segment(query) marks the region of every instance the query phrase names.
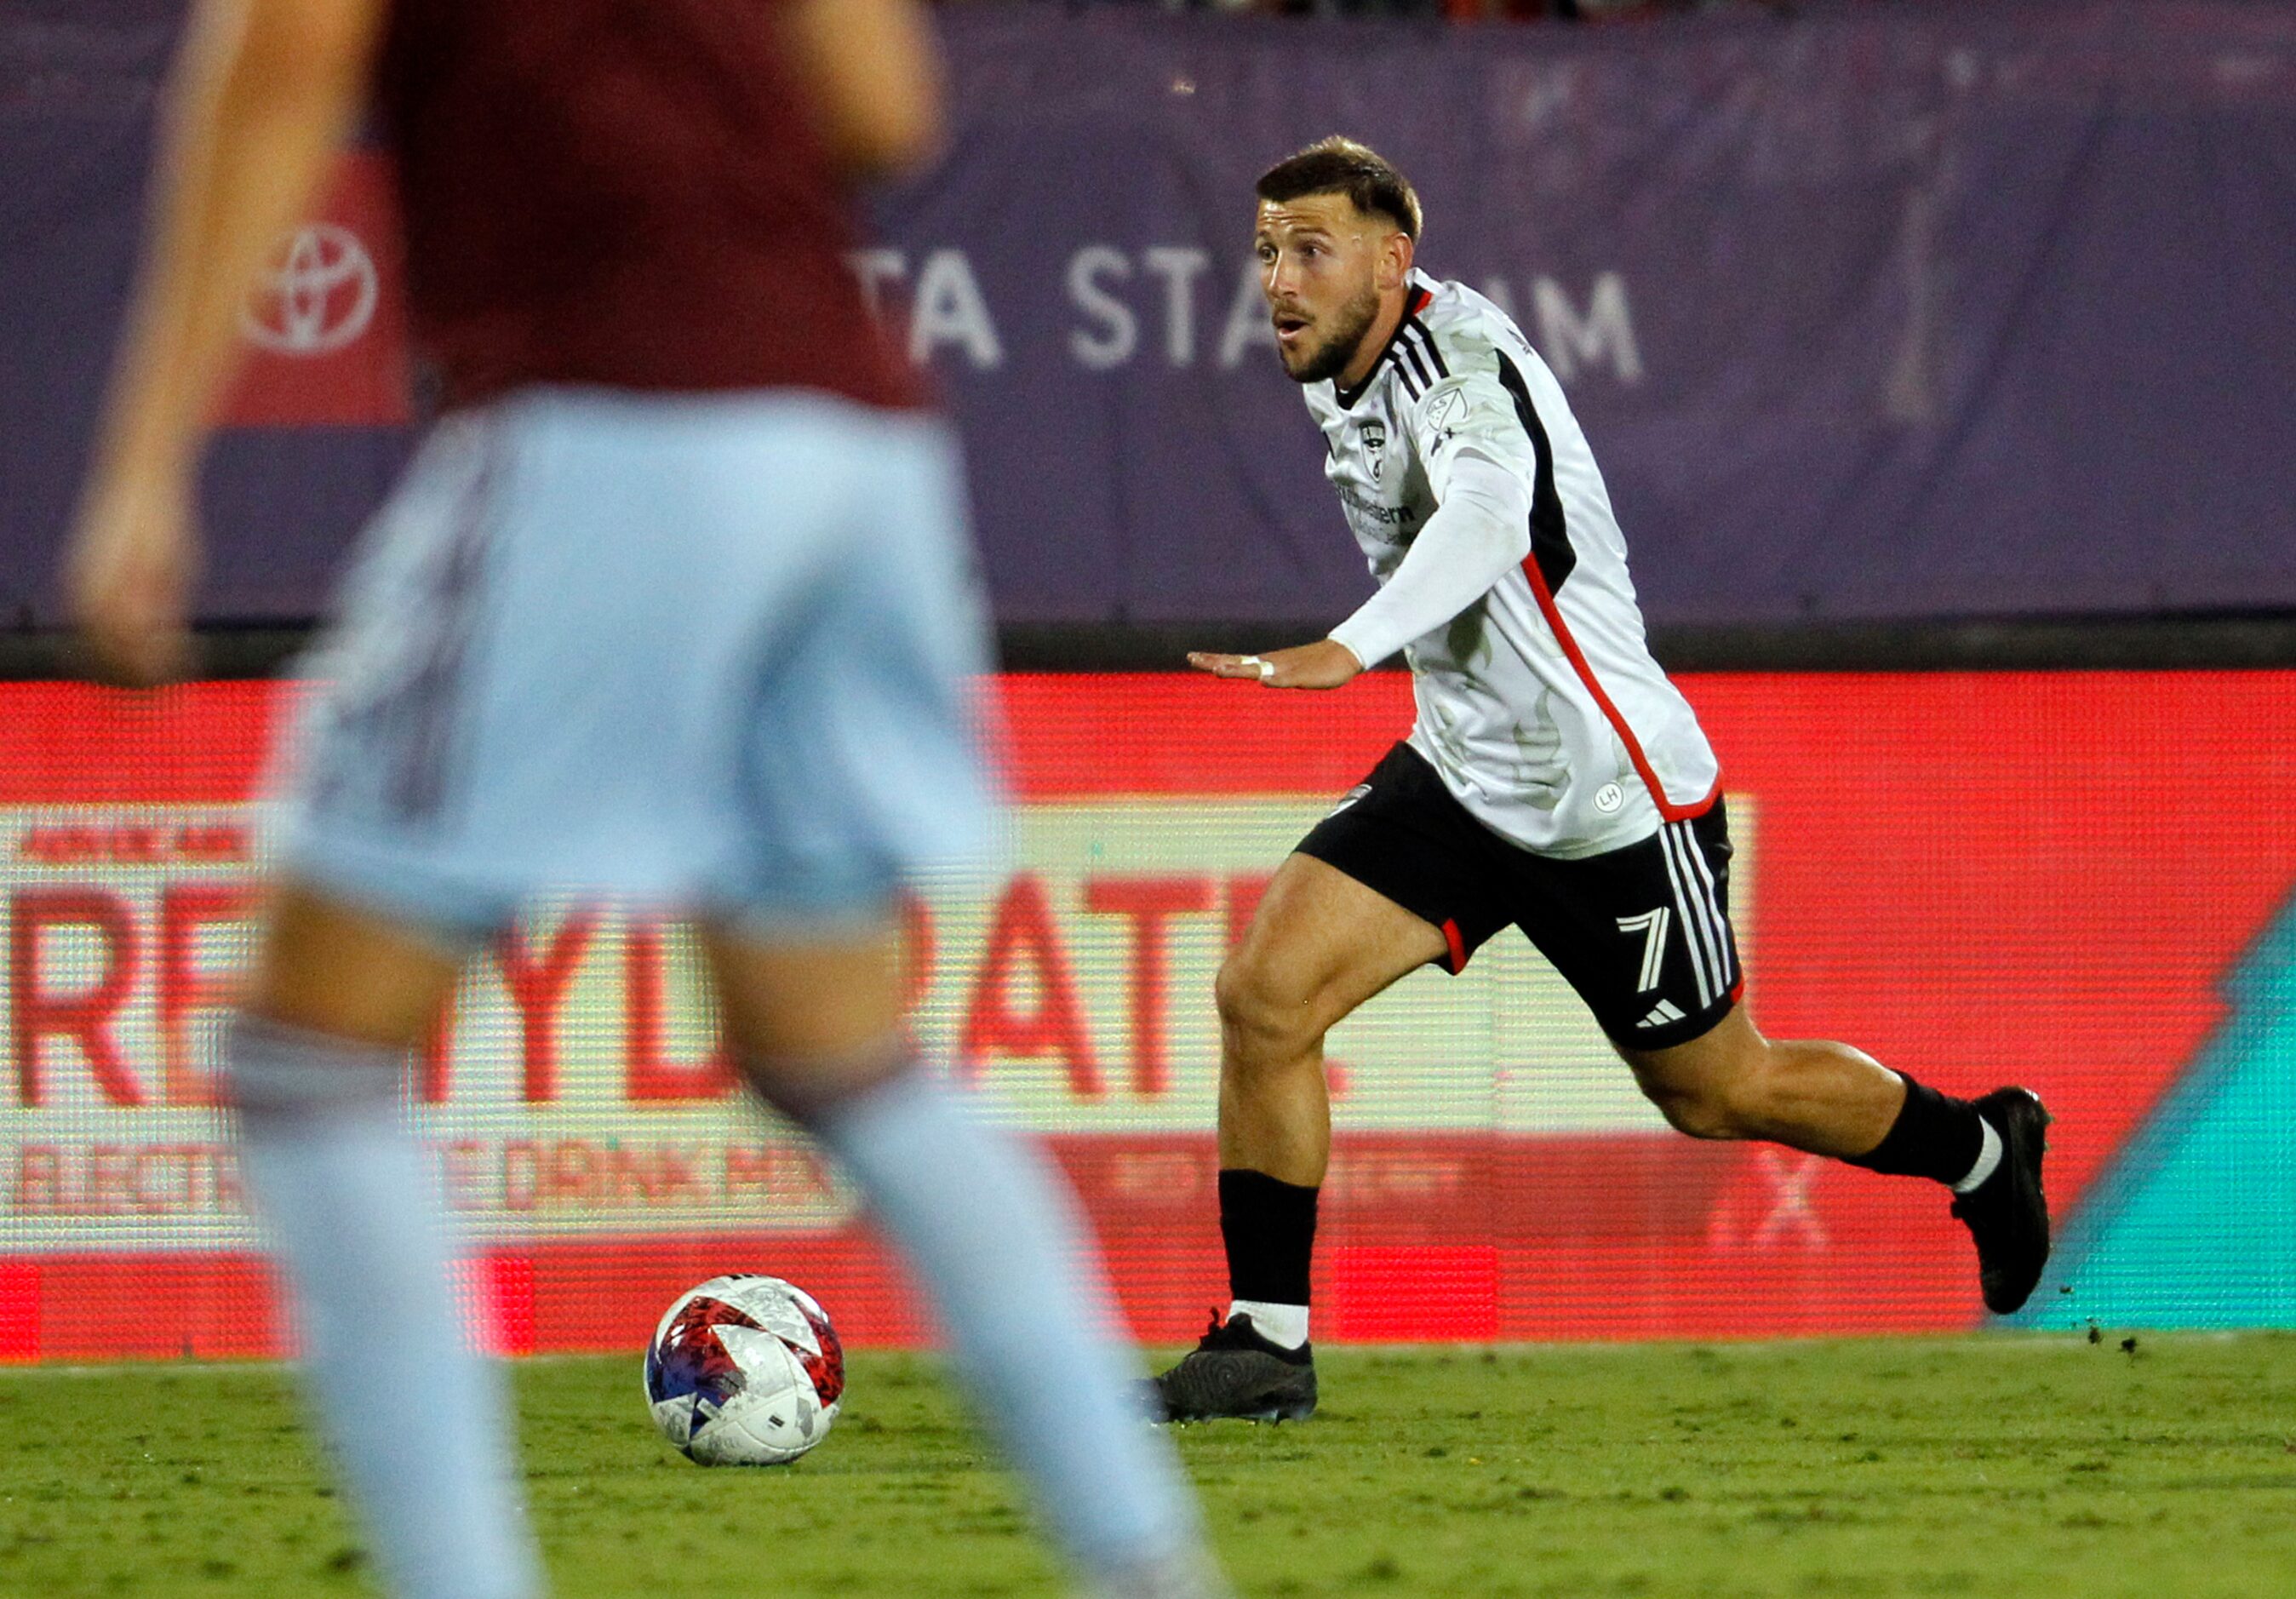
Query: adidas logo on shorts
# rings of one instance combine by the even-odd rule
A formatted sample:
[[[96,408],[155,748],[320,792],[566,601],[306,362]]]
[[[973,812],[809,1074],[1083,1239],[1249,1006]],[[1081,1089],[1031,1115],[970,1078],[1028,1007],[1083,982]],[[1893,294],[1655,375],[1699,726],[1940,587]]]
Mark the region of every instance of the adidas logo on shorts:
[[[1655,1028],[1685,1019],[1685,1014],[1669,1001],[1662,998],[1652,1011],[1636,1025],[1642,1029]]]

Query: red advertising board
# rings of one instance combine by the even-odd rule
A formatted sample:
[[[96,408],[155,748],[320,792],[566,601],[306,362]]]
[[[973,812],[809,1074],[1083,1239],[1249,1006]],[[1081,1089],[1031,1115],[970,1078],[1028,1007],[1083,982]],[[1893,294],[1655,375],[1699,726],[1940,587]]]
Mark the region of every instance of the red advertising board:
[[[1705,676],[1684,684],[1723,756],[1739,846],[1735,905],[1756,1021],[1773,1035],[1837,1037],[1948,1091],[2027,1082],[2056,1111],[2050,1181],[2060,1209],[2073,1207],[2222,1020],[2218,979],[2296,888],[2296,841],[2281,796],[2296,762],[2296,673]],[[244,951],[265,822],[256,784],[292,685],[203,685],[140,698],[74,685],[0,685],[0,883],[8,965],[0,1124],[0,1358],[76,1358],[269,1353],[283,1341],[209,1075],[218,1010]],[[1947,1328],[1978,1319],[1970,1250],[1937,1190],[1759,1146],[1695,1144],[1666,1129],[1551,970],[1509,934],[1455,979],[1431,970],[1398,984],[1331,1039],[1336,1156],[1323,1200],[1317,1337],[1337,1341],[1764,1335]],[[1045,1136],[1086,1200],[1128,1317],[1144,1338],[1183,1339],[1225,1295],[1213,1209],[1217,1037],[1210,978],[1288,846],[1408,725],[1408,685],[1378,674],[1336,695],[1297,695],[1179,676],[1011,676],[1001,681],[1019,806],[1011,872],[987,884],[926,885],[912,917],[917,1031],[988,1114]],[[410,1116],[437,1150],[444,1195],[474,1242],[469,1300],[488,1341],[506,1350],[634,1348],[674,1292],[716,1271],[767,1269],[815,1289],[859,1342],[914,1341],[928,1326],[837,1177],[798,1137],[730,1093],[681,931],[577,905],[545,905],[478,964],[414,1078]]]

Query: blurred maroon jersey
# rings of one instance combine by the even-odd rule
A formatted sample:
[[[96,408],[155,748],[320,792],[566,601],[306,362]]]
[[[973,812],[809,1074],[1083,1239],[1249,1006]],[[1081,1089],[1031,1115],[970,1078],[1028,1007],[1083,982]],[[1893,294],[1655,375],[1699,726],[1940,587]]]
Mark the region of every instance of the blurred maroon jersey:
[[[397,0],[380,69],[376,103],[398,154],[414,342],[443,373],[447,405],[472,405],[524,383],[581,383],[663,391],[803,387],[881,406],[913,406],[921,398],[915,376],[873,323],[845,258],[857,236],[850,202],[816,134],[808,95],[781,44],[777,0]]]

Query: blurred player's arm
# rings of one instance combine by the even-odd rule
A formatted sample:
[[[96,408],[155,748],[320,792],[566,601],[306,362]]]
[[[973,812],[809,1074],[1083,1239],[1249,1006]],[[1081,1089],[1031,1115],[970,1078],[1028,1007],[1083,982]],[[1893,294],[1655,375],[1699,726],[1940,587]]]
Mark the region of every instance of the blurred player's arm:
[[[1467,450],[1451,455],[1439,503],[1385,585],[1323,642],[1257,656],[1190,654],[1190,664],[1224,677],[1259,678],[1274,687],[1339,687],[1366,667],[1386,659],[1411,641],[1445,625],[1491,590],[1530,550],[1529,494],[1518,472]]]
[[[201,0],[191,18],[167,94],[144,258],[88,483],[68,554],[68,580],[74,613],[105,673],[133,682],[158,682],[186,665],[185,611],[198,554],[193,511],[199,457],[211,407],[237,364],[236,313],[275,238],[300,216],[362,105],[387,0]]]
[[[792,58],[816,97],[825,148],[840,168],[854,179],[895,176],[924,167],[939,153],[944,135],[943,93],[939,59],[930,21],[916,0],[790,0],[786,23]]]

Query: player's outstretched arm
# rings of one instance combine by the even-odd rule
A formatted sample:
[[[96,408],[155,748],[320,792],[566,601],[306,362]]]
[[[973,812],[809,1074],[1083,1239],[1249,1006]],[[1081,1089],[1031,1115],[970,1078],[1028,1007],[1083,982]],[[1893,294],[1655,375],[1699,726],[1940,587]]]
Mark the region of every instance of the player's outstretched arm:
[[[1443,475],[1440,503],[1381,590],[1329,635],[1365,662],[1387,660],[1413,640],[1443,627],[1485,595],[1530,554],[1531,490],[1521,476],[1479,455],[1455,453]]]
[[[68,586],[74,614],[105,674],[133,683],[160,682],[187,666],[185,615],[197,556],[193,501],[209,412],[236,363],[236,313],[274,239],[301,213],[361,104],[383,13],[383,0],[201,0],[190,22],[171,82],[143,265],[91,473],[67,555]]]
[[[1332,689],[1345,685],[1365,668],[1349,646],[1329,638],[1308,644],[1279,650],[1262,655],[1242,655],[1191,652],[1186,658],[1192,667],[1220,677],[1258,681],[1272,688]]]

